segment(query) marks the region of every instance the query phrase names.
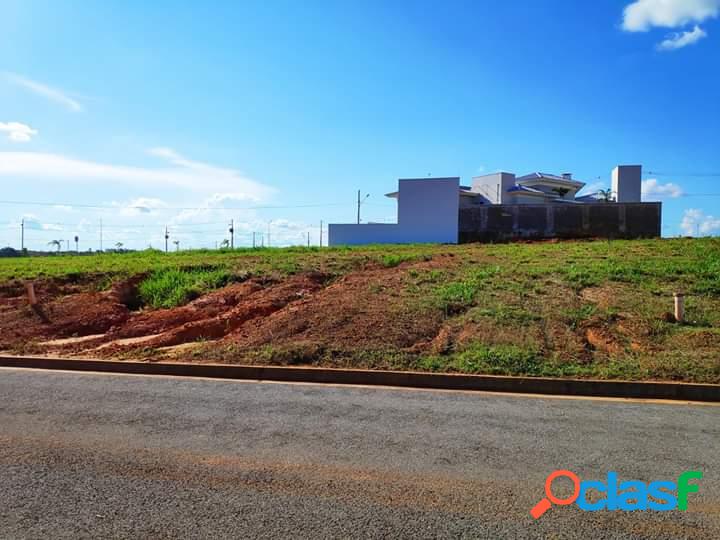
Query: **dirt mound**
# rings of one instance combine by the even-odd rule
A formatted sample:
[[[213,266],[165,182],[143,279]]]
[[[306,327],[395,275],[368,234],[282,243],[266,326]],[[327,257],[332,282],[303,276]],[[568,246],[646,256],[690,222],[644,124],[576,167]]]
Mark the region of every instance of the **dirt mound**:
[[[328,275],[317,273],[307,273],[282,280],[252,279],[240,284],[234,284],[204,296],[183,307],[133,314],[126,323],[111,330],[103,341],[109,343],[102,347],[101,355],[110,355],[135,349],[168,347],[201,340],[216,340],[232,332],[250,320],[268,315],[321,289],[329,279]],[[151,335],[150,339],[133,341],[132,338]]]
[[[233,308],[244,298],[263,287],[259,281],[249,281],[238,284],[234,284],[208,294],[184,306],[168,309],[151,310],[134,313],[126,324],[112,329],[107,336],[108,340],[131,338],[162,333],[190,322],[213,318]]]
[[[17,346],[21,340],[45,343],[45,351],[101,356],[127,355],[206,340],[222,340],[241,349],[254,349],[267,345],[278,347],[303,343],[308,347],[355,350],[368,349],[409,349],[438,332],[442,324],[442,313],[408,293],[409,270],[428,270],[454,263],[450,260],[407,261],[393,268],[378,265],[351,272],[333,281],[328,274],[313,272],[274,278],[253,278],[217,290],[179,308],[133,311],[141,275],[116,284],[108,291],[66,293],[71,284],[39,283],[37,287],[47,323],[32,311],[23,296],[0,300],[0,326],[4,331],[4,347]],[[63,338],[101,334],[85,340],[57,340]]]
[[[39,288],[38,296],[40,303],[35,309],[31,309],[24,295],[0,301],[0,326],[2,333],[0,340],[0,348],[8,348],[15,347],[30,339],[81,336],[103,333],[112,327],[123,323],[129,318],[129,312],[126,306],[113,302],[105,293],[79,293],[48,298],[48,289]]]
[[[407,267],[396,267],[354,272],[344,276],[320,291],[261,318],[255,318],[229,335],[226,340],[242,347],[255,347],[268,344],[283,345],[298,342],[352,349],[361,348],[409,348],[429,334],[434,334],[441,323],[441,314],[436,310],[412,304],[404,293],[407,277]],[[429,265],[421,263],[412,266],[416,268]]]

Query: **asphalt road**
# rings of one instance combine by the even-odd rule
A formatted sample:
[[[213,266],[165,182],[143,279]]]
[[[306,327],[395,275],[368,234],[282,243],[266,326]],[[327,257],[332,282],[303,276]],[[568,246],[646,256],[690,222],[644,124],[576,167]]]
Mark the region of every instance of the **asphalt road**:
[[[545,398],[380,388],[350,388],[0,369],[0,538],[438,538],[720,538],[720,406]],[[536,522],[528,511],[543,495],[544,477],[557,468],[571,469],[584,479],[603,479],[609,470],[617,471],[622,479],[673,480],[684,470],[703,470],[699,493],[690,494],[688,512],[583,512],[575,506],[554,507]],[[557,480],[557,496],[565,496],[568,486]]]

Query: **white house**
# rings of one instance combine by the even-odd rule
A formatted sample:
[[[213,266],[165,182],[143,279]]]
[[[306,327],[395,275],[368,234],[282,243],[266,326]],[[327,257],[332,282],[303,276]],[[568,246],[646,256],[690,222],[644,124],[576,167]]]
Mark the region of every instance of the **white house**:
[[[329,229],[329,245],[351,245],[375,243],[457,243],[459,236],[459,211],[483,205],[524,205],[545,206],[586,204],[616,202],[621,203],[641,203],[641,165],[626,165],[616,167],[612,172],[612,195],[594,193],[577,197],[586,183],[572,178],[570,173],[558,175],[537,172],[518,177],[513,173],[501,172],[472,178],[472,186],[461,186],[459,177],[406,179],[399,179],[399,190],[385,195],[398,201],[397,224],[330,224]]]

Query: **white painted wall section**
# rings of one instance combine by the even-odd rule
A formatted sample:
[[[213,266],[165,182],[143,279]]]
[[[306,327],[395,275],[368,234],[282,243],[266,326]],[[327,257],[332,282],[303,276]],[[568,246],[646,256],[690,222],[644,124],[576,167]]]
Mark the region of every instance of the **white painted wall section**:
[[[329,224],[329,245],[357,245],[375,243],[458,243],[459,193],[459,177],[450,178],[416,179],[400,179],[398,198],[398,224]]]
[[[632,203],[641,202],[641,189],[642,165],[621,165],[614,168],[612,172],[612,191],[614,192],[617,202],[622,203]]]
[[[506,204],[511,202],[507,197],[507,191],[515,185],[516,175],[511,173],[500,172],[474,177],[473,176],[471,190],[482,195],[486,201],[492,204]]]

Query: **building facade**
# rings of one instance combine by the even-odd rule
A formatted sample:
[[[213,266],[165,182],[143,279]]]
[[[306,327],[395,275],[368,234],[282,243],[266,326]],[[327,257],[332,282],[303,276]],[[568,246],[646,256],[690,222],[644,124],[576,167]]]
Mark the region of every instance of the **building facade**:
[[[622,165],[611,171],[612,190],[578,196],[586,183],[573,179],[570,173],[558,175],[537,172],[518,177],[512,173],[502,172],[475,177],[471,186],[462,186],[458,177],[426,179],[399,179],[398,191],[386,195],[397,200],[398,218],[395,224],[330,224],[329,229],[329,245],[352,245],[378,243],[448,243],[508,240],[516,238],[571,238],[594,237],[631,238],[661,236],[661,204],[641,202],[641,165]]]

